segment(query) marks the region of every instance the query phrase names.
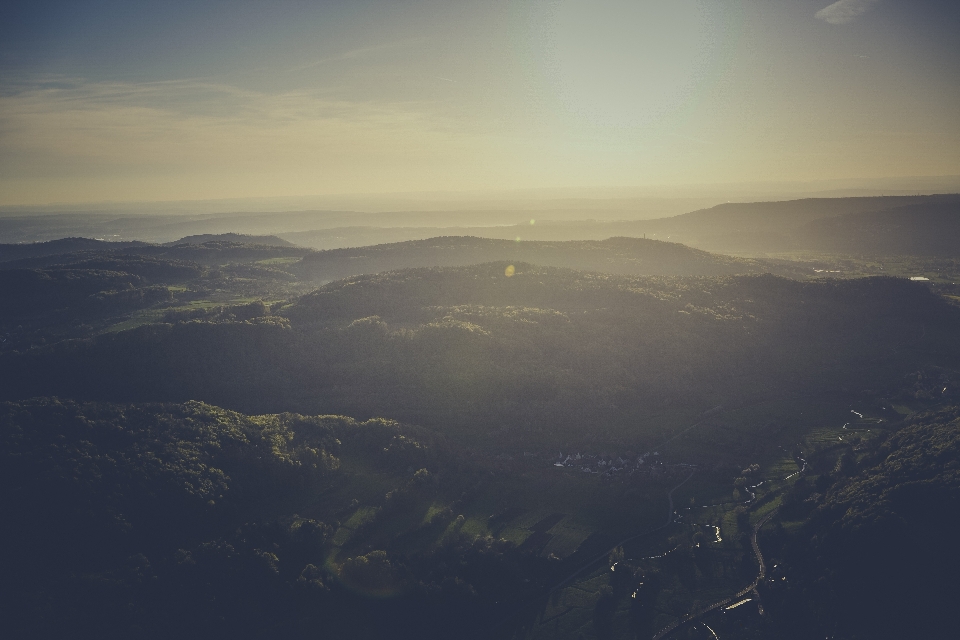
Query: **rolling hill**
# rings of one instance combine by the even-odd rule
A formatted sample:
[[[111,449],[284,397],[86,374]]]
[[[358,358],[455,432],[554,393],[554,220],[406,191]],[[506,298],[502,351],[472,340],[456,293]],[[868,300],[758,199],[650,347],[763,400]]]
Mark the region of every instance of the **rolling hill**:
[[[185,244],[198,245],[204,244],[210,242],[225,242],[242,244],[272,246],[291,247],[293,244],[274,235],[254,235],[235,233],[221,233],[219,234],[205,234],[186,236],[171,242],[165,244],[168,246],[173,246]]]
[[[80,237],[69,237],[60,239],[42,242],[10,244],[0,244],[0,263],[18,260],[58,255],[86,251],[106,251],[148,246],[148,243],[136,241],[122,242],[112,242]]]
[[[315,252],[307,255],[292,269],[300,275],[314,280],[331,281],[350,276],[407,268],[442,266],[463,266],[493,261],[512,261],[606,273],[640,275],[707,276],[774,271],[799,274],[801,270],[744,259],[712,254],[675,243],[637,238],[612,238],[600,241],[568,241],[562,242],[530,241],[522,242],[471,237],[439,237],[426,240]]]
[[[895,251],[901,253],[919,249],[924,255],[931,254],[926,238],[942,233],[947,238],[956,237],[950,213],[960,207],[960,194],[942,195],[833,198],[814,198],[777,202],[729,203],[666,218],[635,220],[589,220],[551,219],[542,215],[532,224],[526,222],[496,226],[342,226],[278,234],[293,243],[318,249],[330,249],[427,239],[433,236],[473,236],[493,239],[556,242],[561,241],[602,240],[617,237],[647,238],[681,243],[707,251],[747,255],[759,255],[800,250],[823,251]],[[900,217],[899,233],[920,234],[915,241],[864,245],[862,224],[890,226],[889,216]],[[831,227],[826,221],[854,215],[850,222]],[[901,211],[877,217],[879,212]],[[938,247],[948,244],[945,239]]]
[[[847,214],[840,216],[819,219],[809,222],[797,230],[797,243],[804,248],[850,254],[934,256],[960,258],[960,202],[943,202],[911,205],[887,210]]]
[[[196,399],[247,412],[293,410],[305,413],[339,413],[361,417],[386,415],[449,431],[479,443],[576,442],[583,438],[654,440],[657,433],[653,416],[668,410],[695,415],[721,403],[737,403],[786,394],[844,394],[898,383],[904,374],[928,363],[953,362],[957,355],[957,311],[921,285],[892,277],[803,283],[769,275],[714,278],[662,278],[595,274],[516,263],[513,277],[505,277],[506,262],[470,266],[404,270],[351,278],[326,285],[276,313],[263,312],[246,320],[189,321],[148,325],[135,330],[0,357],[3,395],[11,400],[40,394],[115,401],[178,401]]]

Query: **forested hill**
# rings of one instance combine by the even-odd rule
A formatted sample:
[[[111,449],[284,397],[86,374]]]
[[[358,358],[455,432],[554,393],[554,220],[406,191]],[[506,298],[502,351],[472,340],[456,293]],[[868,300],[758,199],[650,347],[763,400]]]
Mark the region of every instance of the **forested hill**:
[[[173,246],[185,244],[199,245],[209,242],[225,242],[256,245],[293,247],[293,244],[274,235],[254,235],[234,233],[222,233],[220,234],[204,234],[187,236],[172,242],[166,243],[167,246]]]
[[[854,214],[888,210],[901,207],[921,207],[960,203],[960,194],[943,194],[945,195],[838,198],[813,198],[774,202],[727,203],[670,218],[663,218],[655,222],[666,224],[667,220],[671,221],[675,228],[711,228],[732,231],[731,225],[737,230],[762,229],[785,231],[796,229],[814,220]]]
[[[477,442],[550,443],[588,439],[656,441],[656,413],[675,408],[692,417],[714,405],[752,401],[782,394],[847,393],[899,384],[904,374],[931,363],[958,361],[958,312],[921,285],[891,278],[803,283],[767,275],[693,279],[613,276],[518,264],[510,278],[503,262],[467,267],[405,270],[339,281],[323,287],[273,316],[266,309],[246,320],[147,325],[139,329],[0,357],[0,393],[9,399],[43,395],[125,401],[197,399],[248,412],[339,413],[361,417],[383,415],[456,432]]]
[[[149,405],[80,404],[56,399],[34,399],[20,403],[0,403],[0,534],[10,549],[0,576],[0,613],[6,638],[273,638],[334,638],[341,639],[390,637],[396,628],[413,629],[420,638],[450,638],[452,629],[474,629],[487,623],[485,616],[504,613],[503,594],[516,598],[531,594],[530,572],[496,548],[484,548],[448,535],[445,548],[408,561],[400,552],[368,554],[352,545],[335,564],[346,530],[335,540],[339,518],[356,510],[356,488],[352,478],[369,473],[362,481],[385,507],[371,510],[383,519],[440,499],[451,502],[476,481],[476,475],[461,464],[455,477],[444,476],[443,447],[409,427],[385,420],[359,422],[342,416],[243,415],[200,403]],[[371,584],[405,594],[392,603],[364,598],[362,589]],[[456,517],[442,510],[430,534]],[[351,461],[351,470],[340,472],[342,457]],[[419,473],[405,471],[413,464]]]
[[[201,243],[180,243],[173,245],[161,245],[138,243],[126,246],[119,243],[92,244],[90,248],[59,252],[41,251],[19,257],[0,262],[0,269],[23,268],[41,268],[57,265],[69,265],[94,260],[155,259],[173,261],[185,261],[208,265],[222,265],[229,262],[252,262],[277,258],[299,258],[313,251],[286,243],[274,245],[212,240]],[[35,245],[3,245],[7,247],[27,247],[46,243]]]
[[[114,242],[78,237],[71,237],[51,241],[31,243],[0,244],[0,262],[72,253],[83,251],[127,249],[128,248],[150,246],[146,243],[136,241]]]
[[[792,268],[750,260],[712,254],[675,243],[637,238],[612,238],[601,241],[574,241],[560,242],[499,240],[473,237],[438,237],[425,240],[386,244],[350,249],[336,249],[308,254],[294,269],[300,276],[329,281],[355,275],[407,268],[441,266],[462,266],[500,260],[617,274],[647,275],[708,276],[763,272],[769,270],[800,273],[800,266]]]
[[[938,213],[945,210],[956,212],[960,202],[960,193],[923,196],[813,198],[775,202],[729,203],[666,218],[634,220],[626,212],[623,220],[552,219],[547,215],[539,215],[533,226],[527,222],[502,226],[369,227],[354,226],[281,234],[285,238],[300,245],[323,249],[423,240],[435,236],[473,236],[492,239],[555,242],[594,240],[622,237],[657,239],[686,245],[707,251],[749,255],[800,250],[849,252],[861,255],[868,253],[911,253],[918,249],[922,255],[942,254],[941,250],[931,251],[927,239],[942,235],[944,239],[932,247],[946,246],[955,235],[954,222]],[[870,215],[896,209],[905,214],[891,235],[897,241],[872,244],[863,240],[878,232],[862,228],[864,221],[889,227],[889,219]],[[830,220],[850,216],[850,222],[830,228]]]
[[[901,255],[958,257],[960,244],[960,202],[942,202],[944,203],[911,205],[887,210],[852,214],[814,220],[799,229],[797,241],[799,245],[823,251],[880,255]]]
[[[960,194],[945,195],[812,199],[777,202],[729,203],[669,218],[627,223],[609,223],[609,232],[630,235],[646,233],[648,237],[665,238],[711,251],[742,253],[783,251],[805,249],[826,251],[840,249],[861,252],[875,249],[886,250],[892,247],[864,245],[862,230],[850,223],[831,226],[830,220],[843,216],[851,216],[851,220],[871,220],[870,215],[900,208],[902,217],[927,223],[930,235],[938,233],[943,222],[951,225],[943,230],[952,234],[955,223],[942,216],[945,210],[956,212],[960,204]],[[832,232],[816,233],[818,229],[829,230],[840,236],[830,236]],[[913,229],[909,224],[904,224],[904,230]]]
[[[796,521],[806,511],[812,511],[800,528],[774,528],[763,541],[764,548],[779,561],[785,584],[777,585],[764,597],[773,620],[775,637],[810,638],[827,629],[844,638],[947,637],[954,632],[953,607],[960,592],[956,578],[960,559],[955,540],[960,504],[960,408],[948,406],[915,414],[904,428],[895,432],[875,447],[858,446],[844,454],[836,464],[820,470],[816,454],[809,462],[819,474],[814,482],[798,481],[784,501],[783,516]],[[829,461],[829,451],[821,456]]]

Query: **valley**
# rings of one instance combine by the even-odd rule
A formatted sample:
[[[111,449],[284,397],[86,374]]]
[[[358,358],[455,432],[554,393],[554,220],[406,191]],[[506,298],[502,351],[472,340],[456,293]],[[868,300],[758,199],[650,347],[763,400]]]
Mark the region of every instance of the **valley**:
[[[913,539],[909,502],[892,503],[890,517],[858,502],[909,448],[910,438],[956,447],[954,407],[960,404],[960,313],[955,298],[956,260],[949,256],[771,252],[762,257],[734,257],[644,237],[565,241],[526,241],[447,237],[319,252],[274,237],[194,237],[164,244],[73,241],[1,246],[0,387],[6,510],[20,515],[6,524],[5,536],[43,567],[17,560],[8,570],[23,585],[6,609],[24,634],[54,634],[91,615],[121,633],[127,622],[181,634],[229,617],[236,634],[303,634],[319,623],[335,637],[387,637],[398,624],[422,637],[598,638],[791,638],[826,629],[857,635],[844,611],[834,606],[816,564],[848,535],[866,545],[888,545],[880,523],[893,516],[902,545]],[[948,521],[957,488],[948,456],[911,466],[928,484],[897,476],[891,490],[942,502]],[[851,501],[865,510],[866,529],[836,529]],[[854,573],[829,573],[830,584],[895,590],[888,579],[860,585]],[[945,535],[945,521],[927,513],[933,537]],[[131,618],[115,612],[122,602],[135,603]],[[57,615],[40,615],[47,601],[59,603]],[[909,574],[908,554],[891,570]],[[930,612],[923,623],[937,630],[941,619]],[[857,611],[876,611],[866,594]]]

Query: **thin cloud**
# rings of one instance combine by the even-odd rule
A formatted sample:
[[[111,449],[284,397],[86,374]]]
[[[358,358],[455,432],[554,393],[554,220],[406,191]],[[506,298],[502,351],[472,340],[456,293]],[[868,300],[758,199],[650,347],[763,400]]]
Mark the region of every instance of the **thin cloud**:
[[[34,158],[48,165],[68,164],[75,168],[90,163],[116,167],[150,166],[172,171],[182,166],[282,166],[313,161],[322,164],[346,163],[350,159],[357,165],[387,156],[445,154],[465,141],[450,123],[425,112],[420,104],[334,101],[311,92],[268,94],[248,91],[227,85],[192,81],[141,83],[102,82],[62,79],[54,86],[41,82],[10,95],[0,96],[0,164],[23,164],[16,158]]]
[[[285,73],[292,73],[305,71],[313,68],[331,63],[361,58],[418,44],[425,42],[426,38],[410,38],[379,45],[359,48],[342,52],[338,54],[328,56],[309,62],[286,69]]]
[[[871,9],[879,0],[840,0],[818,11],[815,15],[816,18],[831,24],[846,24],[854,20]]]

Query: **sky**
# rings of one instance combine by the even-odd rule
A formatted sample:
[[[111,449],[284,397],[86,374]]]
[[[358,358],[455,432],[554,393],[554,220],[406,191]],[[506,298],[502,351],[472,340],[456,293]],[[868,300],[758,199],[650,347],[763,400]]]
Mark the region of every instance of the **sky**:
[[[960,175],[960,4],[952,0],[639,0],[433,1],[417,0],[148,2],[10,1],[0,4],[0,205],[64,202],[178,200],[356,193],[435,192],[865,179]]]

